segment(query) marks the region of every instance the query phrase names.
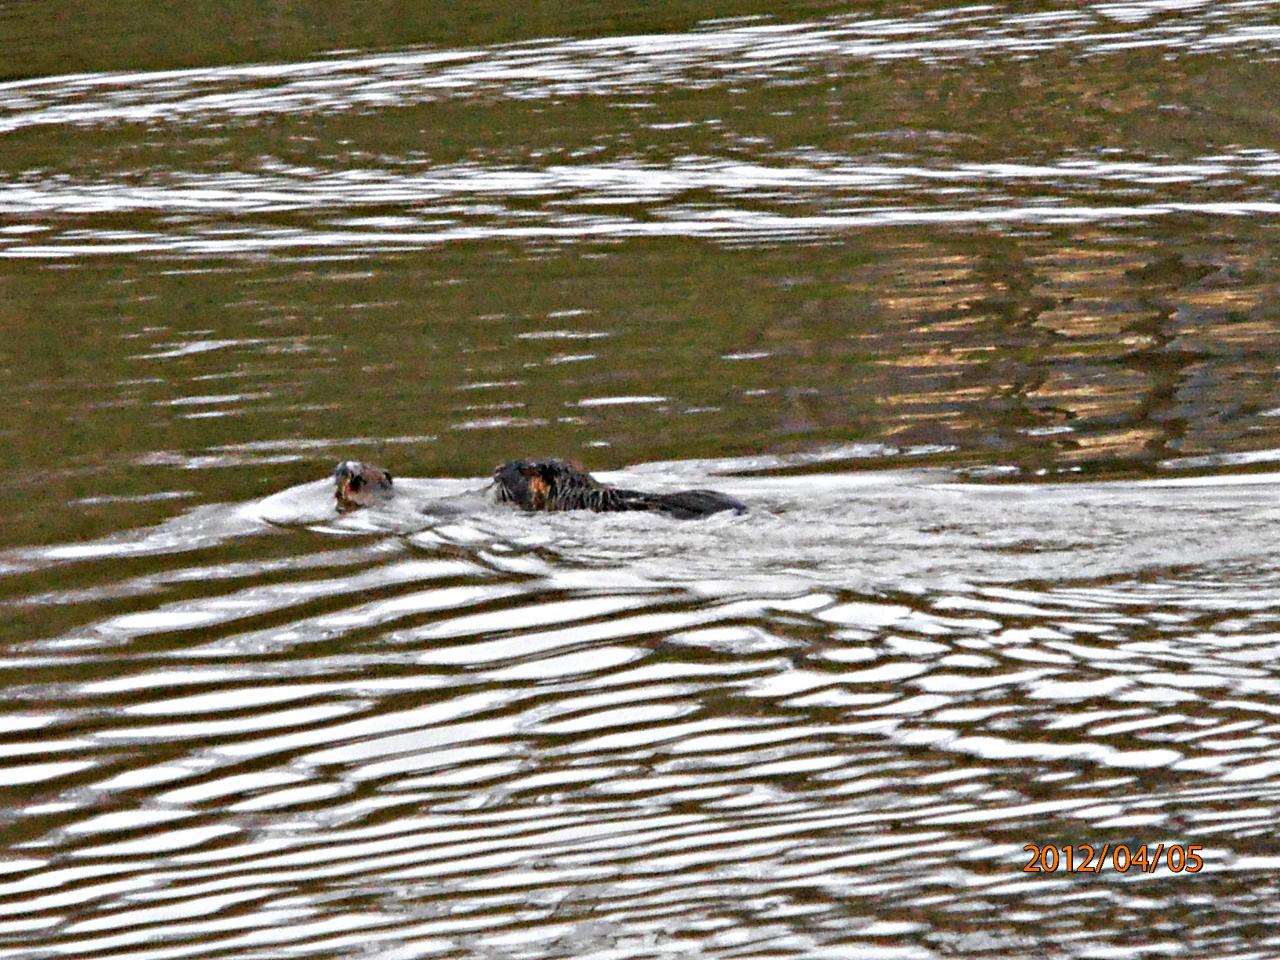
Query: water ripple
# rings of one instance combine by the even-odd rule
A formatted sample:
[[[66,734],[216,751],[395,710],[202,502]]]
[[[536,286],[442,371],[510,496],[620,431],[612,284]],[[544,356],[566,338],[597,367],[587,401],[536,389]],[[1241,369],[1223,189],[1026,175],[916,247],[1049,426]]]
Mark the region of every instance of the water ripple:
[[[1276,459],[1270,234],[1280,160],[1265,100],[1279,37],[1274,3],[1137,1],[918,9],[903,15],[717,21],[666,35],[557,39],[467,49],[356,51],[302,63],[69,76],[0,83],[6,161],[0,180],[0,254],[16,334],[5,340],[13,488],[0,561],[6,680],[0,763],[7,859],[0,866],[0,958],[352,957],[830,957],[1264,955],[1276,915],[1274,838],[1280,809],[1280,583]],[[484,470],[544,449],[609,459],[695,455],[603,473],[605,481],[656,491],[709,486],[745,500],[749,513],[686,523],[650,515],[521,514],[490,502]],[[1206,868],[1025,873],[1026,845],[1200,846]],[[340,517],[325,472],[337,457],[370,457],[396,469],[396,501]]]
[[[467,50],[411,51],[294,63],[141,73],[86,74],[0,83],[0,132],[51,124],[151,123],[175,120],[237,122],[272,114],[396,107],[460,96],[474,98],[487,91],[516,99],[645,93],[674,85],[731,84],[763,76],[778,78],[820,62],[907,60],[933,64],[993,57],[1026,57],[1063,49],[1097,57],[1143,45],[1185,55],[1210,50],[1275,50],[1280,34],[1264,5],[1236,0],[1220,4],[1182,6],[1177,19],[1138,26],[1158,12],[1173,12],[1155,5],[1129,5],[1142,16],[1116,17],[1120,5],[1104,4],[1029,17],[991,7],[966,7],[893,20],[869,20],[855,15],[801,23],[718,25],[687,33],[574,40],[553,40]],[[1127,20],[1127,28],[1115,33],[1108,20]]]

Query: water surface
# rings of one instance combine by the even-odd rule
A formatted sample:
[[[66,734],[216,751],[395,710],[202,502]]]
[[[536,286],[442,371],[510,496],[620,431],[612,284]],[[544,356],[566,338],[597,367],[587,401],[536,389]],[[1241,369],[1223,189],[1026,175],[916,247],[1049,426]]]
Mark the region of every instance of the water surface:
[[[4,677],[0,957],[632,957],[1269,956],[1277,951],[1277,489],[1277,120],[1259,92],[1277,88],[1280,6],[1167,0],[1119,4],[877,4],[507,10],[468,19],[381,2],[347,18],[298,5],[175,16],[153,4],[65,19],[13,4],[0,22],[16,41],[0,90],[0,383],[11,508],[0,517],[0,624]],[[519,515],[492,505],[444,518],[419,509],[483,484],[505,458],[575,456],[610,480],[653,489],[711,486],[750,502],[750,514],[685,524],[650,516]],[[1024,874],[1029,844],[1202,844],[1201,873]],[[373,458],[397,474],[398,506],[337,517],[324,476],[345,457]]]

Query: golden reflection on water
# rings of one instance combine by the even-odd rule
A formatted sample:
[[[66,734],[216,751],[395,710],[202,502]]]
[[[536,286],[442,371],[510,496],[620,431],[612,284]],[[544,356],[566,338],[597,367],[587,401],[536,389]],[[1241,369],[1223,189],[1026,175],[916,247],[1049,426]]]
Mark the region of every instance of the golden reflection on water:
[[[995,241],[1011,258],[942,237],[930,245],[884,232],[851,263],[844,247],[718,251],[668,241],[584,260],[576,249],[524,263],[475,246],[434,265],[411,258],[385,259],[369,274],[323,278],[285,263],[208,274],[144,267],[125,282],[110,264],[80,267],[94,282],[69,284],[67,271],[27,266],[11,277],[9,364],[21,363],[28,380],[11,380],[11,440],[19,462],[49,466],[14,478],[32,509],[4,517],[10,544],[40,539],[35,528],[94,531],[165,515],[172,496],[237,497],[281,488],[348,455],[395,461],[412,473],[477,475],[513,454],[575,453],[596,467],[634,460],[811,448],[854,441],[946,447],[938,462],[1113,474],[1152,471],[1167,461],[1277,447],[1277,398],[1267,315],[1269,282],[1264,267],[1223,257],[1214,239],[1178,259],[1179,271],[1203,265],[1231,278],[1168,282],[1168,254],[1133,237],[1120,255],[1111,232],[1074,230],[1068,253],[1064,235]],[[224,300],[227,277],[248,278],[271,297]],[[132,290],[108,321],[98,321],[100,293]],[[56,328],[92,347],[68,356]],[[649,272],[679,262],[683,268],[656,285]],[[937,273],[933,248],[946,252],[947,270]]]

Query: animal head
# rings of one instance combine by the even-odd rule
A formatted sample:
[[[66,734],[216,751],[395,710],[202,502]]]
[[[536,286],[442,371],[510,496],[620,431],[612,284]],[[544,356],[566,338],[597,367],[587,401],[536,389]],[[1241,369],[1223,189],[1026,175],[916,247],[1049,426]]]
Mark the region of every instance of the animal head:
[[[496,497],[499,502],[511,503],[526,511],[558,510],[567,508],[566,498],[575,493],[598,487],[598,483],[581,469],[565,461],[553,458],[542,460],[519,460],[507,462],[496,469],[493,475]]]
[[[391,496],[393,483],[390,473],[383,468],[357,461],[343,461],[338,464],[332,475],[335,482],[335,499],[338,512],[343,513],[386,500]]]

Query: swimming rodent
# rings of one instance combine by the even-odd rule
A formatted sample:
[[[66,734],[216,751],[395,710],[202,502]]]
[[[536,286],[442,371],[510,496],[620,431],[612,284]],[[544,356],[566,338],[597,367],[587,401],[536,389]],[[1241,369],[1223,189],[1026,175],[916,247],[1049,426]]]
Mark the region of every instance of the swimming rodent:
[[[746,504],[725,494],[699,489],[666,493],[649,493],[613,487],[600,482],[578,466],[557,458],[516,460],[503,464],[494,471],[492,489],[496,502],[512,504],[527,512],[553,512],[577,510],[600,512],[644,511],[661,513],[679,519],[702,518],[722,511],[747,512]],[[337,510],[341,513],[387,501],[394,495],[392,476],[384,468],[358,461],[342,461],[333,472]]]
[[[747,506],[739,500],[717,492],[699,489],[663,494],[655,494],[612,487],[598,481],[585,471],[564,460],[550,458],[542,460],[515,460],[500,466],[494,473],[495,494],[497,501],[512,503],[527,511],[591,510],[598,512],[646,511],[663,513],[679,519],[693,519],[728,510],[741,514],[747,511]]]
[[[393,482],[391,474],[383,468],[358,461],[347,461],[339,462],[332,475],[335,482],[335,499],[338,512],[345,513],[360,507],[369,506],[389,500],[393,495]]]

